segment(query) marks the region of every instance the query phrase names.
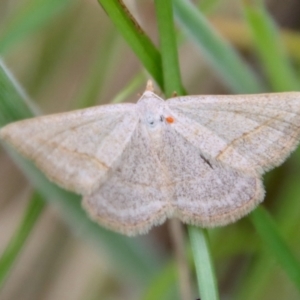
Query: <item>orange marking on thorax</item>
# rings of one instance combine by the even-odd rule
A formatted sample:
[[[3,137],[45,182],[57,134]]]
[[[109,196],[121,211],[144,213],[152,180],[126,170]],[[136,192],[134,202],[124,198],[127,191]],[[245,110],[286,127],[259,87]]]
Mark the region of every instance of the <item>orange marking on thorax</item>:
[[[169,123],[173,123],[175,121],[173,117],[172,116],[168,116],[167,118],[166,116],[166,121]]]

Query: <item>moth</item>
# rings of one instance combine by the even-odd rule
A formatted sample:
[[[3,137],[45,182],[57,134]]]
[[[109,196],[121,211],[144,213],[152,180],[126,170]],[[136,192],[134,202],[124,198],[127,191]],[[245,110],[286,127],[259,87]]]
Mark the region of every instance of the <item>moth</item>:
[[[1,138],[16,148],[22,155],[31,160],[44,172],[49,179],[60,186],[83,196],[83,206],[94,220],[110,229],[131,236],[148,232],[152,226],[161,224],[168,218],[177,218],[185,223],[203,227],[221,226],[236,221],[250,212],[263,200],[265,194],[261,177],[263,173],[281,164],[299,143],[300,133],[300,92],[246,95],[206,96],[193,96],[175,97],[165,101],[153,92],[152,86],[149,82],[146,90],[136,104],[131,103],[104,105],[68,112],[38,117],[13,123],[2,128],[0,132]]]

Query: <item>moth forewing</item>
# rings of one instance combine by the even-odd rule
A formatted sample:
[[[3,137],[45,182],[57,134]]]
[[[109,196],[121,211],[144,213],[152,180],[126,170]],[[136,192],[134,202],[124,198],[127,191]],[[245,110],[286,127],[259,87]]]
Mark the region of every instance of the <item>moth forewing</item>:
[[[153,93],[152,85],[149,85],[137,104],[122,104],[98,106],[76,111],[40,117],[9,124],[0,130],[1,138],[11,144],[22,154],[33,161],[52,181],[65,188],[83,195],[85,207],[94,220],[111,229],[129,235],[145,233],[153,226],[160,224],[168,218],[175,217],[186,223],[206,227],[222,226],[239,219],[251,211],[263,200],[264,194],[261,176],[264,172],[282,163],[298,144],[300,137],[300,92],[250,95],[218,96],[196,96],[176,97],[165,101]]]

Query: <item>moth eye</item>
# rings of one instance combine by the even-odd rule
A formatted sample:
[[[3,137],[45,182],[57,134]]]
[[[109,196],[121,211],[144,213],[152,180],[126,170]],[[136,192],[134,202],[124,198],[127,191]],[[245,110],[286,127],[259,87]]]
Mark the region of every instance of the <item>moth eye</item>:
[[[150,127],[154,127],[156,122],[155,123],[155,119],[153,115],[147,115],[146,118],[146,122]]]
[[[163,122],[164,118],[165,117],[161,115],[160,117],[160,121]]]

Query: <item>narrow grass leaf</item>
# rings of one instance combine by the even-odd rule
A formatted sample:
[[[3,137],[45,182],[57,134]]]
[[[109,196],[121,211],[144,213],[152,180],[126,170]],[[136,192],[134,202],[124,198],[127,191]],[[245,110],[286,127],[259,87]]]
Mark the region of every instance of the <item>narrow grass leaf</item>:
[[[231,298],[234,300],[242,300],[264,299],[265,295],[266,287],[270,284],[274,284],[272,280],[270,282],[270,278],[273,274],[275,265],[276,265],[274,257],[270,255],[269,251],[264,250],[259,252],[259,257],[254,257],[249,261],[249,265],[246,271],[247,272],[241,279],[237,286],[237,289],[234,296]]]
[[[0,58],[0,126],[4,126],[6,124],[16,120],[31,117],[35,114],[38,114],[38,110],[22,88],[18,83],[12,74]]]
[[[291,280],[294,282],[300,292],[300,263],[295,257],[290,250],[281,236],[275,223],[271,217],[268,213],[263,207],[259,206],[256,210],[251,213],[250,218],[258,233],[261,237],[265,245],[268,246],[269,252],[271,254],[275,257]]]
[[[29,236],[43,210],[45,202],[43,198],[38,193],[34,193],[34,194],[28,206],[20,225],[14,234],[8,245],[4,251],[0,259],[0,290],[3,285],[11,270],[17,258]]]
[[[18,11],[7,23],[3,32],[0,37],[0,53],[3,54],[9,50],[13,45],[34,32],[41,29],[46,24],[57,15],[63,11],[67,6],[75,3],[74,1],[68,0],[60,1],[62,0],[31,0],[29,1],[23,1],[23,4],[19,7]]]
[[[201,296],[201,300],[220,300],[219,296],[213,264],[211,256],[207,231],[205,229],[199,228],[193,226],[189,226],[188,229],[195,265],[200,296]]]
[[[195,44],[199,46],[204,56],[214,69],[220,76],[221,80],[235,93],[255,93],[263,91],[263,87],[251,69],[241,58],[238,54],[215,30],[196,7],[189,0],[173,0],[174,9],[176,18],[179,22],[182,28]]]
[[[177,49],[172,14],[171,0],[167,0],[166,2],[162,3],[158,0],[155,1],[159,28],[159,33],[160,37],[165,87],[169,90],[166,91],[170,93],[174,90],[184,93],[184,89],[182,86],[178,61]],[[205,230],[191,226],[188,226],[189,230],[190,240],[193,251],[195,265],[198,281],[198,285],[201,295],[201,300],[215,300],[219,299],[215,276],[214,273],[214,268],[212,263],[207,234]],[[205,270],[205,279],[204,279],[202,270]],[[172,76],[171,72],[175,72],[174,79]]]
[[[144,32],[127,8],[121,1],[115,0],[97,0],[106,12],[119,31],[123,36],[133,51],[137,56],[143,64],[146,69],[153,77],[162,89],[164,85],[163,82],[162,71],[161,58],[159,53],[152,42]]]
[[[184,89],[182,85],[179,65],[177,47],[174,25],[173,17],[172,0],[161,1],[159,0],[155,0],[156,15],[157,19],[160,44],[160,49],[163,69],[164,87],[164,92],[167,97],[171,96],[175,91],[180,95],[185,93]],[[182,298],[187,298],[189,297],[186,293],[190,294],[189,289],[190,282],[180,282],[176,285],[180,288],[175,292],[179,292]],[[179,260],[177,257],[177,263],[176,268],[179,273],[177,280],[186,278],[183,273],[185,268],[180,268],[178,261]],[[169,281],[169,289],[163,289],[166,290],[170,290],[173,282]],[[173,242],[174,247],[180,247],[177,242]],[[182,257],[182,263],[187,262],[185,258],[186,257]],[[179,249],[175,249],[175,254],[177,250]],[[182,256],[182,253],[178,254]],[[172,235],[172,231],[170,234]]]
[[[163,73],[164,81],[164,90],[167,97],[169,97],[176,91],[180,95],[185,94],[183,86],[182,86],[178,60],[177,45],[174,26],[173,17],[172,0],[166,0],[162,1],[158,0],[155,0],[155,4],[158,27],[159,34],[160,40],[160,49],[162,60]]]
[[[235,45],[239,49],[244,52],[251,52],[255,49],[256,45],[254,45],[252,35],[249,29],[249,24],[248,24],[242,20],[238,20],[226,17],[222,17],[214,18],[214,17],[210,20],[219,33],[226,38],[230,43]],[[286,48],[287,53],[294,62],[299,65],[300,61],[300,54],[299,50],[300,46],[300,36],[299,32],[287,29],[278,28],[278,34],[280,35],[280,39]]]
[[[244,7],[245,15],[252,33],[253,38],[261,64],[263,67],[266,75],[274,91],[281,92],[279,91],[300,90],[300,84],[297,79],[297,76],[293,69],[289,60],[277,28],[271,17],[261,2],[257,4],[248,1],[244,1]]]

